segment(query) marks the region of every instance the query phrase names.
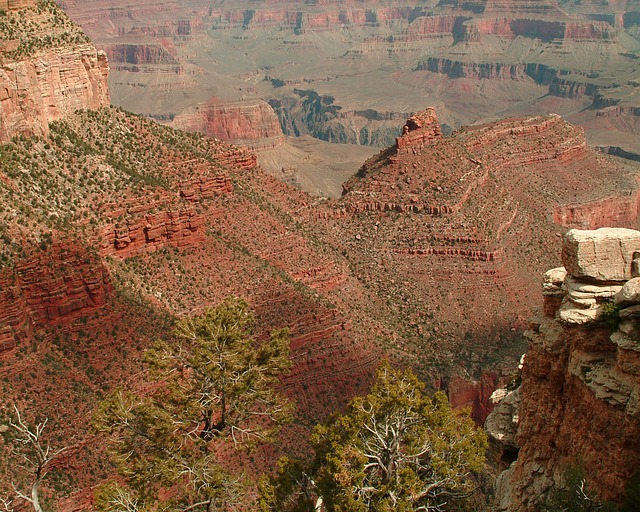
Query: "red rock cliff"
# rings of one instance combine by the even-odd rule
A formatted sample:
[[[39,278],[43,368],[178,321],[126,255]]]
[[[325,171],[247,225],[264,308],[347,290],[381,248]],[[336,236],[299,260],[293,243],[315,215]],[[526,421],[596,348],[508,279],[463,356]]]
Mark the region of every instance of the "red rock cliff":
[[[0,141],[7,141],[17,135],[45,135],[48,130],[48,123],[64,117],[78,109],[95,109],[109,104],[107,81],[109,69],[106,54],[97,51],[80,30],[67,19],[62,10],[52,3],[47,10],[36,9],[24,2],[19,5],[26,8],[18,12],[9,10],[2,16],[5,22],[0,33]],[[9,8],[18,4],[9,0]]]
[[[640,231],[607,228],[594,231],[570,230],[564,238],[563,259],[566,267],[548,272],[544,278],[545,316],[533,322],[527,335],[530,343],[523,369],[517,440],[520,450],[517,462],[499,478],[500,510],[533,511],[541,505],[549,489],[561,485],[563,473],[569,465],[579,463],[584,465],[588,487],[594,495],[619,502],[625,491],[625,484],[640,464],[640,404],[637,397],[640,387],[640,343],[638,315],[640,296],[637,252],[640,248]],[[619,324],[615,327],[600,318],[606,317],[605,303],[613,300],[619,310]]]
[[[214,98],[208,102],[188,109],[175,117],[172,126],[188,131],[196,131],[215,138],[240,144],[256,149],[274,147],[284,142],[284,137],[277,116],[269,104],[261,100],[246,100],[235,102],[223,102],[216,98]]]
[[[104,306],[112,288],[107,271],[98,257],[82,248],[72,245],[59,244],[49,248],[45,251],[27,258],[17,264],[15,270],[7,269],[0,273],[0,352],[13,349],[19,336],[39,327],[68,323],[81,316],[93,313]]]

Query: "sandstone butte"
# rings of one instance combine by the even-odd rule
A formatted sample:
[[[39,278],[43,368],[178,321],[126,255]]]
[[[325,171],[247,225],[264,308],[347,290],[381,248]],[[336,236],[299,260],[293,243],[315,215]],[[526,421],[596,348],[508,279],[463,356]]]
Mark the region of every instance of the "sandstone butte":
[[[567,467],[578,462],[583,463],[589,488],[602,499],[619,500],[625,493],[625,484],[637,470],[640,463],[640,355],[638,313],[640,309],[640,232],[626,229],[601,228],[593,231],[570,230],[564,236],[562,253],[564,266],[546,272],[543,285],[544,314],[534,319],[526,333],[529,343],[522,370],[522,385],[503,399],[487,420],[487,430],[501,450],[503,461],[508,464],[516,454],[518,459],[498,478],[498,511],[535,510],[550,487],[559,485]]]
[[[300,450],[309,425],[344,404],[353,394],[366,392],[379,358],[386,355],[401,365],[413,365],[432,387],[448,389],[454,405],[470,405],[479,423],[490,411],[489,395],[512,371],[524,349],[521,333],[538,301],[530,292],[542,270],[557,265],[559,235],[569,227],[631,226],[637,224],[637,169],[608,159],[588,149],[582,131],[554,115],[505,120],[466,128],[444,138],[433,108],[413,115],[396,144],[368,161],[345,186],[345,194],[338,202],[315,199],[262,173],[252,152],[213,139],[177,131],[111,107],[95,109],[87,96],[84,109],[65,114],[40,133],[35,120],[30,132],[41,136],[16,138],[1,147],[0,180],[0,372],[5,396],[13,399],[33,417],[35,412],[52,418],[51,426],[72,442],[64,463],[74,481],[60,507],[68,511],[90,506],[90,488],[105,468],[104,454],[85,428],[98,397],[119,383],[142,391],[147,384],[138,364],[141,351],[158,336],[167,336],[174,320],[230,295],[245,296],[257,313],[259,336],[284,325],[292,328],[293,373],[282,382],[286,392],[297,399],[299,420],[286,434],[280,450]],[[250,464],[239,455],[229,462],[258,470],[270,466],[276,453],[269,451]],[[43,55],[3,54],[3,66],[22,65]],[[82,60],[91,44],[82,43],[75,58]],[[23,92],[40,98],[41,86]],[[66,53],[73,46],[56,39]],[[25,10],[23,17],[38,16],[37,11]],[[59,410],[75,411],[60,418]]]

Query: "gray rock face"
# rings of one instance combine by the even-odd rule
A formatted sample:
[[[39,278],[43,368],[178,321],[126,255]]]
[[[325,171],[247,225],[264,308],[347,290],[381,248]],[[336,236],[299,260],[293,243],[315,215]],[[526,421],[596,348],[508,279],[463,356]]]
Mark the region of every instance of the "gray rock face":
[[[601,228],[597,230],[579,230],[573,229],[567,232],[564,238],[562,260],[567,272],[574,277],[599,281],[626,281],[632,278],[632,265],[634,253],[640,250],[640,232],[628,229],[618,228]]]
[[[509,447],[517,448],[516,437],[518,422],[518,412],[520,405],[520,387],[505,395],[494,409],[489,415],[485,423],[485,429],[488,435],[498,442]]]
[[[622,306],[627,305],[640,303],[640,277],[636,277],[628,281],[622,286],[620,290],[615,296],[615,303]]]

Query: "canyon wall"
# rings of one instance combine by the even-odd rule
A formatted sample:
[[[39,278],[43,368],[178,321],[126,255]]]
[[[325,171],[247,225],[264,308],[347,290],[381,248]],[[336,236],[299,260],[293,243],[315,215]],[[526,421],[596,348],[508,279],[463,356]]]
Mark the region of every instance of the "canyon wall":
[[[69,47],[41,53],[29,59],[5,62],[0,69],[0,140],[5,142],[17,135],[46,135],[49,122],[54,121],[83,108],[98,108],[109,104],[107,80],[109,70],[106,55],[97,51],[90,43],[73,48]]]
[[[254,149],[271,148],[284,144],[284,138],[277,115],[269,104],[261,100],[246,100],[234,102],[223,102],[215,97],[210,102],[192,107],[175,116],[171,124],[177,128],[189,131],[196,131],[215,138],[240,144]]]
[[[106,304],[107,299],[112,291],[112,287],[107,270],[97,255],[76,244],[58,243],[26,258],[17,264],[16,269],[5,269],[0,272],[0,353],[15,348],[18,339],[42,327],[70,323],[82,316],[93,314]]]
[[[19,13],[10,11],[2,15],[3,29],[0,33],[0,140],[5,142],[17,135],[47,135],[49,122],[65,117],[78,109],[94,109],[109,105],[109,94],[107,83],[109,71],[108,62],[105,54],[96,50],[76,26],[72,25],[61,10],[54,19],[49,12],[27,7]],[[21,22],[25,24],[25,33],[16,33],[12,26],[20,26]]]
[[[32,8],[36,6],[36,0],[0,0],[0,9],[5,10],[19,10],[25,8]]]
[[[640,309],[640,231],[605,228],[594,231],[570,230],[564,237],[562,257],[564,267],[547,272],[543,286],[545,302],[544,316],[534,319],[527,334],[530,343],[522,371],[522,384],[519,391],[522,401],[518,412],[519,422],[516,439],[519,449],[517,461],[498,479],[499,510],[520,511],[535,511],[544,503],[550,489],[563,486],[569,467],[583,466],[588,492],[602,500],[623,501],[626,483],[640,467],[640,324],[638,313]]]

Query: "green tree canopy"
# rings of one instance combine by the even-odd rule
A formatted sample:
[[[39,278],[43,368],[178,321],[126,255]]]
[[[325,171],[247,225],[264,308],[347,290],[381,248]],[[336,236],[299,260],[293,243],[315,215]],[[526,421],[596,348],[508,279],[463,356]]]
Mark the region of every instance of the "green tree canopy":
[[[216,449],[220,443],[249,446],[271,440],[281,425],[290,419],[292,405],[274,390],[280,376],[288,372],[291,365],[288,354],[289,336],[287,329],[272,331],[269,341],[259,344],[250,331],[254,318],[244,300],[232,298],[196,317],[178,321],[173,339],[160,341],[144,354],[156,383],[145,397],[119,388],[100,404],[94,416],[94,426],[108,435],[109,450],[127,484],[126,488],[115,485],[104,486],[98,494],[97,505],[100,510],[122,510],[125,502],[128,510],[229,510],[239,497],[240,479],[231,475],[217,462]]]
[[[474,425],[467,412],[452,410],[444,393],[440,392],[431,397],[423,393],[424,386],[411,371],[394,371],[386,362],[378,370],[376,380],[370,394],[353,399],[344,414],[332,417],[327,424],[316,427],[311,439],[315,455],[314,466],[305,471],[301,464],[288,461],[281,462],[278,475],[271,483],[262,482],[262,510],[303,510],[312,495],[321,499],[328,512],[383,511],[434,511],[447,510],[446,506],[466,498],[473,489],[472,472],[483,468],[487,443],[485,434]]]

